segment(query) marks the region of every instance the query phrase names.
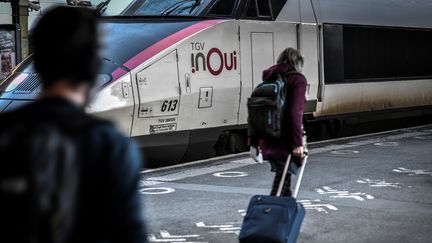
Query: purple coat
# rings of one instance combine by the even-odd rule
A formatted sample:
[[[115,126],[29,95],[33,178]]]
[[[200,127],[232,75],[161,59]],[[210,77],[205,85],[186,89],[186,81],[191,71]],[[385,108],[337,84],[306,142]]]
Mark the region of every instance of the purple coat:
[[[286,134],[282,141],[278,142],[262,140],[258,140],[250,137],[250,146],[259,146],[263,155],[263,158],[267,160],[285,160],[290,152],[291,153],[293,148],[303,146],[303,128],[302,124],[303,120],[304,107],[306,102],[306,94],[307,82],[304,76],[300,74],[285,75],[287,93],[286,100],[287,102],[286,117],[288,117],[286,129]],[[278,79],[278,74],[284,74],[289,72],[296,71],[290,65],[285,64],[281,65],[275,65],[271,67],[263,72],[263,81],[273,81]]]

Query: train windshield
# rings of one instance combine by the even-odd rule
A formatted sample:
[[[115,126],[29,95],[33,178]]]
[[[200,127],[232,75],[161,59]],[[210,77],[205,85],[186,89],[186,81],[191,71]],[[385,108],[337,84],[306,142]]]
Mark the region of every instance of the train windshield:
[[[5,93],[13,92],[17,93],[16,88],[19,88],[19,85],[27,87],[22,83],[32,83],[36,82],[38,83],[34,86],[35,88],[41,83],[41,79],[34,69],[33,61],[33,57],[31,55],[17,67],[13,74],[12,74],[2,82],[0,82],[0,98],[8,98]],[[102,68],[97,76],[96,85],[98,87],[102,87],[108,84],[113,81],[112,72],[120,68],[119,66],[112,62],[106,59],[103,60]]]
[[[97,77],[97,85],[99,86],[103,86],[111,82],[113,78],[112,79],[111,73],[114,71],[119,68],[119,66],[111,61],[105,58],[103,58],[102,68],[101,69],[98,76]],[[16,68],[15,73],[20,73],[33,74],[37,72],[34,70],[33,61],[33,56],[30,56],[30,57],[26,59]]]
[[[117,0],[111,1],[113,0],[92,0],[92,6],[94,6],[99,9],[99,10],[103,15],[104,16],[116,16],[121,15],[124,10],[134,2],[133,0],[120,0],[122,1]]]
[[[194,16],[198,15],[212,0],[137,0],[125,11],[125,15],[144,16],[158,16],[169,15],[173,16],[177,15]]]

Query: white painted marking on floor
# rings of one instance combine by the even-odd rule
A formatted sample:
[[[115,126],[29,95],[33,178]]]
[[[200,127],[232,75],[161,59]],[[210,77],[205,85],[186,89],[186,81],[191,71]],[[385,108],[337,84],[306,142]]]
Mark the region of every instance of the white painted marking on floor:
[[[147,239],[150,242],[186,242],[186,239],[160,239],[156,238],[156,236],[152,234],[150,234]]]
[[[203,222],[199,222],[194,224],[199,228],[224,228],[233,227],[235,226],[231,224],[229,225],[207,225]]]
[[[227,178],[231,178],[244,177],[248,176],[248,173],[244,172],[217,172],[219,173],[214,173],[213,176],[218,177]]]
[[[322,203],[321,200],[317,199],[315,200],[300,200],[297,202],[302,203],[306,210],[315,210],[326,214],[330,213],[327,210],[337,211],[339,209],[333,205],[329,204]]]
[[[239,230],[242,228],[238,227],[231,227],[229,228],[220,228],[221,231],[228,231]]]
[[[424,170],[419,169],[415,170],[403,168],[404,167],[400,167],[391,171],[404,174],[408,174],[409,176],[418,175],[428,175],[432,176],[432,172],[431,172]]]
[[[237,227],[233,225],[235,224],[217,225],[207,225],[203,222],[199,222],[195,225],[199,228],[204,228],[215,229],[213,230],[218,229],[218,231],[210,231],[210,233],[221,234],[234,234],[239,235],[241,227]]]
[[[402,187],[400,183],[393,183],[387,182],[384,180],[373,180],[366,178],[362,178],[358,180],[355,181],[358,183],[363,184],[367,184],[371,187],[385,187],[400,188]]]
[[[191,240],[187,238],[198,238],[201,236],[199,235],[171,235],[168,231],[164,230],[161,230],[160,233],[161,238],[158,239],[154,234],[150,234],[148,237],[148,241],[151,242],[174,242],[193,243],[207,243],[209,242],[193,241],[188,241]]]
[[[337,155],[346,155],[357,154],[361,153],[359,151],[351,150],[334,150],[336,151],[332,151],[331,153]]]
[[[217,234],[234,234],[239,235],[240,233],[240,231],[211,231],[208,233]]]
[[[372,195],[364,193],[359,192],[353,193],[348,192],[350,191],[344,190],[344,191],[333,189],[327,186],[324,186],[323,189],[317,188],[319,189],[315,189],[315,191],[322,195],[326,195],[330,194],[331,196],[329,197],[336,198],[349,198],[354,199],[360,201],[365,201],[365,199],[374,199],[374,197]],[[331,195],[332,194],[337,194],[335,195]]]
[[[160,187],[162,188],[143,188],[139,189],[139,192],[142,194],[150,195],[154,195],[167,194],[175,192],[175,189],[171,188],[164,188]]]
[[[398,142],[381,142],[377,143],[374,143],[375,146],[390,147],[395,147],[400,145],[400,143]]]
[[[164,238],[197,238],[201,236],[199,235],[171,235],[168,231],[164,230],[161,230],[160,233],[161,237]]]
[[[327,214],[330,213],[326,210],[337,211],[338,211],[338,208],[335,206],[330,204],[322,203],[322,201],[318,199],[314,200],[298,200],[298,202],[302,204],[306,210],[313,210]],[[243,210],[238,210],[238,211],[243,217],[246,216],[246,210],[241,209]]]

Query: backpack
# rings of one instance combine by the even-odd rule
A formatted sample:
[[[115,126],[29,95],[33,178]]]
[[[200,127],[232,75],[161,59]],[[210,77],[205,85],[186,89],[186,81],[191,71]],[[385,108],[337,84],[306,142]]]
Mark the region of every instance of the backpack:
[[[253,91],[247,103],[248,109],[248,133],[250,137],[254,137],[258,139],[275,140],[280,140],[285,132],[286,116],[285,118],[286,97],[287,91],[285,78],[289,75],[300,74],[296,72],[289,72],[279,76],[278,80],[272,81],[265,81],[258,85]]]
[[[34,123],[32,124],[19,122],[6,129],[0,130],[0,153],[1,157],[0,170],[0,226],[3,231],[0,235],[1,241],[9,242],[38,243],[64,243],[69,239],[74,223],[75,208],[77,204],[79,174],[80,169],[77,159],[77,142],[72,132],[61,129],[58,124],[50,123]]]

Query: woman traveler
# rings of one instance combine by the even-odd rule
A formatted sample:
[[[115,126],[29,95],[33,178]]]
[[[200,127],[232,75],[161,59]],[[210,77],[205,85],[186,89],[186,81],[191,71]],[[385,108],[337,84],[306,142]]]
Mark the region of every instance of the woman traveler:
[[[261,151],[263,159],[270,162],[273,172],[276,172],[275,178],[273,184],[271,195],[276,195],[277,190],[281,179],[285,163],[290,153],[293,155],[293,160],[297,166],[301,166],[302,160],[305,150],[305,142],[303,138],[304,133],[302,124],[303,118],[304,108],[306,101],[305,97],[306,93],[307,82],[304,76],[300,73],[304,63],[304,59],[298,50],[291,48],[286,48],[280,55],[278,59],[277,64],[269,68],[263,72],[263,81],[270,82],[275,81],[282,76],[285,83],[286,93],[285,99],[287,103],[285,106],[284,117],[286,117],[284,127],[284,132],[281,141],[271,141],[250,137],[251,156],[256,158],[258,155],[258,151]],[[291,196],[290,183],[291,185],[291,175],[289,172],[285,180],[282,192],[282,196]]]

